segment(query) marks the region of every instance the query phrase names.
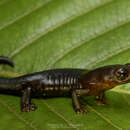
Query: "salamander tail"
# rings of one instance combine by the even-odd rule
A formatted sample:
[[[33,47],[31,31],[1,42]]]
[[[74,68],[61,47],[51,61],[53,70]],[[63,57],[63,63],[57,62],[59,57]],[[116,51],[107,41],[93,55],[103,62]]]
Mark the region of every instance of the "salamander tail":
[[[9,66],[14,67],[14,63],[13,62],[10,58],[4,56],[0,56],[0,64],[8,64]]]

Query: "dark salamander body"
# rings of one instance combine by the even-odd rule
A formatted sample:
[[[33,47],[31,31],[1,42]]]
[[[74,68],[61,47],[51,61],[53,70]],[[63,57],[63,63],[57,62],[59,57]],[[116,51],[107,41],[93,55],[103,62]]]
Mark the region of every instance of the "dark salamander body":
[[[82,89],[82,87],[80,83],[79,82],[80,77],[82,73],[83,72],[87,70],[77,69],[55,69],[53,70],[48,70],[40,72],[38,72],[22,76],[14,78],[0,78],[0,88],[1,90],[3,85],[3,89],[7,89],[7,91],[19,91],[25,89],[26,89],[26,87],[30,86],[31,88],[32,95],[37,96],[41,95],[49,97],[61,96],[67,96],[72,89]]]
[[[35,110],[36,108],[35,104],[31,104],[31,98],[34,97],[42,97],[46,96],[47,97],[68,96],[72,97],[72,101],[73,107],[77,114],[78,113],[86,113],[87,111],[86,109],[82,108],[78,99],[80,96],[87,95],[98,96],[97,100],[96,98],[98,104],[105,104],[106,102],[104,96],[104,91],[105,91],[114,87],[118,85],[130,82],[130,64],[126,64],[124,65],[112,65],[99,68],[96,69],[91,71],[88,71],[84,69],[58,69],[42,71],[14,78],[0,78],[0,92],[4,92],[12,94],[15,93],[21,95],[21,111],[26,112],[30,111],[31,110]],[[13,62],[9,59],[6,57],[0,57],[0,63],[9,64],[7,65],[14,66]]]

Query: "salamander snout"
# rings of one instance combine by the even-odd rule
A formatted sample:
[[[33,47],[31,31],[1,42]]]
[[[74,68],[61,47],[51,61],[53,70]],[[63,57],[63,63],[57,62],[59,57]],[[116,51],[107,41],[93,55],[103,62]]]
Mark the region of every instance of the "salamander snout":
[[[130,81],[130,63],[128,63],[119,68],[115,71],[116,80],[121,83],[129,83]]]

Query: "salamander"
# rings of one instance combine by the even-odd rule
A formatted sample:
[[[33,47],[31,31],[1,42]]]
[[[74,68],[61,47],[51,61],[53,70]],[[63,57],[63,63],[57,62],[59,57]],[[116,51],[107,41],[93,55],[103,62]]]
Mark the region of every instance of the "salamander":
[[[56,69],[47,70],[30,74],[27,74],[22,76],[11,78],[0,78],[0,92],[3,93],[3,92],[11,94],[15,93],[20,95],[21,97],[21,111],[24,112],[29,112],[30,110],[34,110],[38,107],[30,101],[34,97],[71,97],[72,99],[72,105],[76,113],[80,114],[81,113],[85,114],[88,111],[84,108],[83,108],[80,102],[79,98],[84,95],[97,97],[96,99],[96,103],[99,104],[105,104],[107,103],[104,92],[107,90],[111,89],[116,86],[130,82],[130,63],[129,63],[122,65],[118,64],[114,65],[110,65],[97,68],[93,70],[79,69],[70,68]],[[0,64],[7,64],[13,67],[14,65],[13,61],[7,57],[0,56]]]

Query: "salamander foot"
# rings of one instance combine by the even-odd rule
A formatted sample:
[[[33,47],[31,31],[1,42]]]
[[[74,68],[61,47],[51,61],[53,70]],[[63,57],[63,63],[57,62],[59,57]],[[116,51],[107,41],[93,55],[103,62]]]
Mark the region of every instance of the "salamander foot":
[[[109,102],[107,100],[103,101],[99,100],[96,100],[96,104],[99,105],[109,105]]]
[[[23,104],[22,109],[21,111],[24,112],[29,112],[31,110],[33,111],[38,108],[34,105],[36,104]]]
[[[85,108],[81,107],[79,108],[75,108],[75,112],[78,114],[87,114],[87,110]]]

